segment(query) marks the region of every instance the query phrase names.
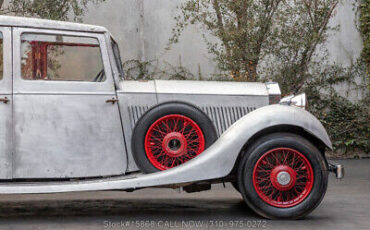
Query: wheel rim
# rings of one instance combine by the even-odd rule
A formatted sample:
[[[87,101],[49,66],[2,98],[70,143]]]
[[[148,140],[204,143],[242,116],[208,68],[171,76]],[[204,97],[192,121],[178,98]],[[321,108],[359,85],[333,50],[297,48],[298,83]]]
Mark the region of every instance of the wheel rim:
[[[312,189],[314,178],[313,171],[311,165],[305,156],[296,150],[288,148],[276,148],[265,153],[257,162],[254,168],[253,175],[253,184],[258,196],[270,205],[281,208],[288,208],[300,204],[308,196]]]
[[[154,122],[148,129],[145,139],[145,148],[147,157],[154,167],[160,170],[164,170],[175,167],[192,159],[205,150],[205,141],[203,133],[199,126],[191,119],[185,116],[177,114],[170,114],[162,117]]]

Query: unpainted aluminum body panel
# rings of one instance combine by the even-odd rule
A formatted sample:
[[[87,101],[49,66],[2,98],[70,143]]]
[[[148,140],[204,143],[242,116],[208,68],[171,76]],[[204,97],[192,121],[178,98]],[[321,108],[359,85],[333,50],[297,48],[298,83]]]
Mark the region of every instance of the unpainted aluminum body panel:
[[[231,172],[241,150],[247,141],[256,133],[266,128],[281,125],[291,125],[303,128],[308,132],[320,139],[327,147],[331,148],[332,146],[328,136],[323,126],[313,115],[306,111],[297,107],[281,105],[271,105],[255,110],[233,124],[216,142],[197,157],[177,167],[168,170],[150,174],[141,175],[134,177],[121,177],[98,180],[72,182],[21,184],[14,183],[0,184],[0,194],[41,193],[49,193],[79,191],[112,190],[132,189],[155,186],[201,181],[225,177]]]
[[[0,179],[11,179],[12,173],[12,99],[9,103],[5,104],[0,102]],[[12,95],[4,94],[0,94],[0,98],[4,98],[6,97],[10,99],[12,98]],[[1,80],[0,83],[1,85]]]
[[[266,82],[265,84],[267,88],[268,93],[270,96],[273,95],[281,95],[281,91],[278,83],[274,82]]]
[[[0,31],[2,35],[3,39],[3,58],[2,56],[3,64],[3,76],[0,82],[0,98],[4,99],[6,96],[10,101],[6,104],[0,101],[0,179],[10,179],[12,174],[12,147],[13,143],[12,141],[13,137],[12,126],[13,119],[12,114],[12,107],[13,103],[12,98],[12,83],[11,52],[6,52],[6,50],[11,50],[11,29],[7,27],[0,27]]]
[[[127,162],[119,113],[117,104],[106,104],[106,100],[110,99],[115,95],[36,95],[26,94],[14,96],[14,131],[15,135],[13,161],[13,178],[59,178],[92,177],[124,174],[127,166]]]
[[[142,115],[150,108],[157,104],[156,94],[152,93],[116,93],[119,100],[119,104],[122,123],[127,151],[127,157],[128,165],[127,172],[138,171],[138,168],[133,157],[131,149],[132,133],[134,129],[135,125]]]
[[[13,35],[14,50],[13,57],[13,64],[14,124],[13,179],[36,178],[66,178],[109,176],[125,174],[127,166],[127,157],[118,104],[106,103],[106,100],[114,98],[116,95],[109,54],[105,34],[24,28],[13,28]],[[99,41],[106,78],[106,82],[55,81],[39,80],[25,80],[21,79],[20,56],[20,34],[25,33],[37,33],[92,37]]]
[[[120,92],[130,93],[139,92],[147,93],[170,94],[193,94],[216,95],[239,95],[262,96],[268,96],[268,89],[264,83],[252,82],[234,82],[216,81],[212,81],[170,80],[162,80],[140,81],[125,80],[120,82]]]
[[[255,95],[253,96],[269,95],[265,84],[256,82],[242,82],[220,81],[200,81],[166,80],[155,80],[156,93],[161,94],[193,94],[216,95]]]
[[[157,95],[158,103],[162,103],[172,101],[177,101],[189,103],[196,106],[205,112],[212,121],[216,129],[218,136],[219,136],[229,127],[236,121],[240,119],[241,117],[258,108],[268,105],[268,96],[260,95],[261,96],[251,95],[220,95],[198,94],[165,94],[161,93]]]

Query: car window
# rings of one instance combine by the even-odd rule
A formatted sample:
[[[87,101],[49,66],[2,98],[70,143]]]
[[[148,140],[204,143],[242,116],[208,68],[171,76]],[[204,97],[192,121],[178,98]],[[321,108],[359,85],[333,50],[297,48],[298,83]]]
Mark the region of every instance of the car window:
[[[94,38],[59,35],[51,35],[28,33],[21,34],[21,70],[22,78],[26,80],[39,80],[62,81],[76,81],[99,82],[103,82],[106,78],[103,66],[102,58],[98,40]]]
[[[1,32],[0,33],[0,80],[4,79],[3,78],[3,36]]]

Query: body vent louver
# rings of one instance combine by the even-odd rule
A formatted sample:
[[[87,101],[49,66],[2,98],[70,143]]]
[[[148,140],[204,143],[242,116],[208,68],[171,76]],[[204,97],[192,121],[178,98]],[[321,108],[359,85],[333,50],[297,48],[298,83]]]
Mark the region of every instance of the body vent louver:
[[[215,126],[217,132],[219,136],[235,122],[245,115],[252,111],[256,109],[255,107],[251,107],[229,106],[205,106],[207,107],[202,107],[202,109],[210,118],[213,122]]]
[[[245,115],[252,111],[256,109],[255,107],[251,107],[229,106],[206,106],[201,108],[209,117],[213,122],[217,132],[219,136],[235,122]],[[140,118],[150,107],[146,105],[131,105],[133,106],[128,106],[128,110],[132,128],[133,129],[136,123]]]
[[[149,108],[149,106],[145,105],[141,106],[133,105],[132,106],[128,106],[129,115],[132,128],[133,129],[136,123],[141,117]]]

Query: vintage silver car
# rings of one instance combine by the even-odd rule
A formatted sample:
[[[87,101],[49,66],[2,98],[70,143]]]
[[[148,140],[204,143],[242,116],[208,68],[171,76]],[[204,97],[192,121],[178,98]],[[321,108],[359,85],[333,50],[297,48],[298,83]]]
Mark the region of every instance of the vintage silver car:
[[[278,83],[249,83],[201,81],[130,81],[125,79],[118,47],[111,35],[105,28],[97,26],[37,19],[0,16],[1,55],[0,90],[0,194],[56,193],[61,192],[108,190],[130,191],[144,187],[178,188],[191,192],[209,189],[213,183],[231,182],[242,195],[248,205],[259,214],[268,218],[301,218],[317,207],[326,192],[329,171],[334,171],[341,178],[342,166],[327,163],[324,150],[333,146],[322,124],[312,115],[304,109],[306,102],[305,95],[291,96],[282,99]]]

